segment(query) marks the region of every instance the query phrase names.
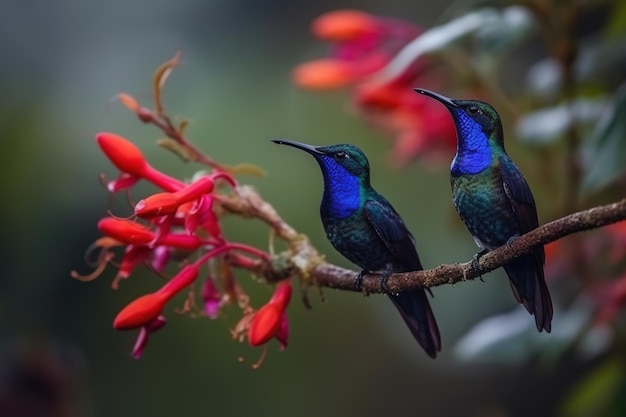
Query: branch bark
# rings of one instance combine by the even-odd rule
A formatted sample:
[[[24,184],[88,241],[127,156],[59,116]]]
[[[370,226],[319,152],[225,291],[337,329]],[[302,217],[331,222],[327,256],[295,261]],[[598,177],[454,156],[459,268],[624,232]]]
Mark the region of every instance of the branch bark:
[[[471,261],[438,266],[427,270],[391,274],[387,283],[387,289],[393,293],[420,288],[425,288],[456,283],[476,278],[505,264],[513,259],[531,251],[537,245],[550,243],[569,235],[605,226],[626,219],[626,198],[618,202],[577,212],[545,224],[532,231],[513,240],[509,246],[505,245],[486,254],[480,258],[476,268],[472,267]],[[261,198],[251,186],[240,186],[233,195],[218,197],[224,210],[231,213],[260,219],[269,225],[277,236],[286,241],[289,246],[289,250],[275,256],[272,262],[244,266],[272,283],[294,274],[300,275],[305,282],[319,286],[349,291],[358,291],[354,284],[358,272],[327,263],[306,237],[284,222],[272,206]],[[380,275],[368,274],[363,277],[361,291],[367,293],[381,293]]]

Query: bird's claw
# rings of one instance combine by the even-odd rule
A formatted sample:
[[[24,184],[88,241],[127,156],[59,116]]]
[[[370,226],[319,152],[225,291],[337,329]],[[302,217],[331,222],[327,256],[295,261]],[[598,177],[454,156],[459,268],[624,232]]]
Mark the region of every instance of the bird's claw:
[[[474,270],[478,270],[479,268],[479,261],[482,256],[489,252],[489,250],[487,249],[483,249],[483,250],[473,255],[471,262],[471,269]],[[482,275],[479,275],[479,277],[482,282]]]
[[[388,272],[384,274],[383,275],[380,282],[380,288],[382,293],[385,294],[390,294],[390,292],[387,286],[387,284],[389,277],[391,274],[392,273]]]
[[[362,292],[362,289],[363,277],[366,272],[365,270],[361,270],[355,279],[355,290],[358,292]]]
[[[506,244],[507,248],[511,248],[513,242],[519,237],[518,235],[514,235],[507,240]]]

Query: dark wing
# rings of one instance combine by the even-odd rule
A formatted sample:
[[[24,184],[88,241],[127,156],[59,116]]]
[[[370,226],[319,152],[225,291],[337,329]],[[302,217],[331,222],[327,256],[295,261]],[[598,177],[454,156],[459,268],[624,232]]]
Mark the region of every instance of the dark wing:
[[[400,272],[418,270],[422,268],[415,246],[414,239],[399,215],[388,202],[381,197],[381,201],[375,200],[368,200],[364,206],[365,216],[385,245],[393,255],[393,272]],[[425,292],[422,288],[396,294],[388,294],[415,338],[431,358],[435,358],[437,353],[441,350],[441,339],[436,321]]]
[[[514,162],[507,158],[501,157],[499,163],[499,167],[504,189],[513,210],[519,223],[521,235],[538,227],[538,217],[535,202],[530,187]]]
[[[418,255],[415,246],[414,238],[407,228],[399,215],[390,204],[374,200],[369,200],[365,202],[364,209],[365,216],[385,245],[393,253],[394,263],[394,272],[401,272],[419,270],[423,269]]]
[[[504,268],[511,282],[512,289],[517,300],[524,305],[529,312],[535,316],[536,325],[539,331],[545,330],[550,333],[553,313],[552,302],[545,280],[543,268],[545,257],[543,245],[538,245],[532,253],[520,257],[505,265]],[[538,219],[535,202],[528,184],[516,165],[510,159],[501,157],[499,161],[499,167],[504,189],[518,222],[522,235],[538,227]]]

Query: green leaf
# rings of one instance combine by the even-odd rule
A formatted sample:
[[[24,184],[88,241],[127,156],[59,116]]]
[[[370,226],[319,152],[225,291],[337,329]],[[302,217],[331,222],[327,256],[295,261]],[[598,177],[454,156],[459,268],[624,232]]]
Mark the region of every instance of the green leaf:
[[[610,404],[615,397],[620,387],[624,382],[624,375],[623,370],[625,365],[620,360],[614,359],[605,362],[591,371],[591,373],[578,384],[574,388],[564,402],[560,413],[562,417],[590,417],[604,415],[605,417]]]
[[[620,87],[615,94],[614,98],[597,124],[593,132],[582,148],[582,154],[584,173],[581,185],[580,194],[586,195],[594,192],[606,186],[623,175],[626,168],[626,84]]]

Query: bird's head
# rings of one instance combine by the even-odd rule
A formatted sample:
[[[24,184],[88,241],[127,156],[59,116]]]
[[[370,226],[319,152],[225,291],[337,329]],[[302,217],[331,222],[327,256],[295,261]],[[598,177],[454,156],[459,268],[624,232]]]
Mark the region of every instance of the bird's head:
[[[490,104],[476,100],[455,100],[434,92],[416,87],[415,91],[435,99],[445,105],[453,117],[457,130],[457,134],[460,145],[480,142],[503,146],[503,140],[502,127],[499,115],[496,111]]]
[[[313,156],[319,164],[325,177],[340,181],[344,178],[358,178],[362,184],[369,184],[369,163],[364,153],[356,146],[349,144],[339,144],[327,146],[314,146],[298,142],[280,139],[282,140],[273,140],[274,143],[288,145],[305,151]]]

